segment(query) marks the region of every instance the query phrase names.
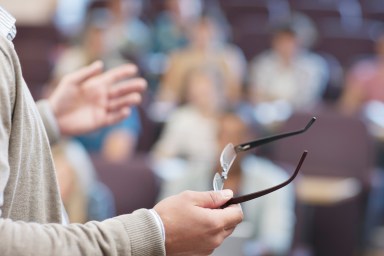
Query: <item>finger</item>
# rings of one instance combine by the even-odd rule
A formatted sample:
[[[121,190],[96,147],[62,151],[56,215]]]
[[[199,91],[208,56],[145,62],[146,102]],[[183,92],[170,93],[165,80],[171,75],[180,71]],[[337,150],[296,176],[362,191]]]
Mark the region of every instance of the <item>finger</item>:
[[[91,64],[76,71],[67,76],[66,78],[70,83],[79,84],[86,80],[99,74],[102,73],[103,67],[103,62],[101,61],[96,61]]]
[[[129,78],[133,76],[137,73],[137,68],[135,65],[131,64],[126,64],[111,69],[102,74],[98,77],[99,81],[107,85],[113,85],[118,82],[125,79]]]
[[[237,226],[232,226],[234,227],[226,228],[225,227],[223,234],[224,238],[226,238],[232,234],[236,227]]]
[[[206,208],[216,209],[223,205],[225,203],[231,198],[233,197],[233,192],[228,189],[224,189],[226,190],[215,191],[199,192],[195,194],[196,198],[195,199],[196,206],[198,206]]]
[[[142,98],[141,94],[137,93],[131,93],[133,94],[129,94],[123,97],[116,98],[111,100],[109,100],[107,108],[108,111],[117,111],[121,109],[126,107],[130,107],[138,104],[141,103]]]
[[[216,214],[217,216],[216,217],[220,219],[224,228],[231,229],[231,227],[236,227],[243,219],[243,212],[241,206],[238,204],[234,205],[231,205],[231,206],[224,209],[219,209],[215,210],[212,214]]]
[[[120,111],[116,111],[108,112],[107,115],[107,119],[106,117],[107,122],[106,125],[112,125],[118,122],[123,120],[124,118],[128,117],[131,112],[131,109],[128,107],[126,107],[119,110]]]
[[[109,97],[111,98],[118,97],[122,95],[127,94],[134,92],[142,92],[146,89],[147,85],[147,81],[141,78],[135,78],[129,80],[125,82],[120,83],[110,88],[109,93]]]

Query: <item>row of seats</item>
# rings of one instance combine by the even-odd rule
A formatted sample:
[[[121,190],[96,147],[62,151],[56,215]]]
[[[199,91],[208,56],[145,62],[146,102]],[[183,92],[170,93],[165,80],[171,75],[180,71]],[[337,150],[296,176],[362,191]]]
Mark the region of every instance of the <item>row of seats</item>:
[[[343,67],[347,68],[358,59],[374,52],[374,40],[378,33],[384,28],[382,11],[384,7],[375,0],[358,2],[354,0],[344,0],[334,1],[322,0],[318,1],[296,0],[289,1],[285,0],[257,1],[242,0],[238,1],[228,1],[221,1],[221,6],[233,29],[233,41],[242,48],[248,60],[250,60],[256,55],[270,46],[270,31],[274,24],[285,19],[292,13],[297,12],[305,14],[313,21],[319,36],[314,46],[314,50],[320,53],[325,53],[333,55],[340,63]],[[364,11],[371,10],[371,15],[365,15]]]
[[[374,40],[373,40],[382,27],[382,23],[377,21],[364,21],[360,22],[353,28],[342,23],[340,19],[327,18],[317,21],[317,28],[319,32],[319,36],[314,46],[314,50],[321,53],[322,52],[331,54],[339,60],[343,67],[349,67],[356,59],[374,52]],[[232,22],[233,26],[233,41],[242,48],[247,59],[250,60],[255,56],[266,49],[270,46],[270,36],[269,29],[271,28],[268,17],[262,16],[246,15]]]
[[[331,16],[354,15],[360,15],[365,18],[377,18],[383,20],[383,16],[379,15],[384,9],[382,1],[378,0],[311,0],[271,0],[273,1],[265,0],[256,1],[248,0],[230,0],[226,1],[219,1],[225,11],[232,9],[232,10],[245,8],[256,13],[262,13],[277,8],[290,8],[294,10],[305,12],[309,15],[318,16]]]

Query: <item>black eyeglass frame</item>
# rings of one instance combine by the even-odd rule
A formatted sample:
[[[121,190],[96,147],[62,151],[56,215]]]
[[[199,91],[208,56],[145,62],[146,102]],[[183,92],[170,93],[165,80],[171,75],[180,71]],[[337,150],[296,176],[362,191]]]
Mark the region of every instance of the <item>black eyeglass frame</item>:
[[[226,202],[221,208],[225,208],[232,204],[236,204],[241,203],[258,198],[273,192],[287,185],[293,181],[297,175],[308,153],[309,152],[305,150],[302,155],[296,168],[295,171],[289,179],[273,187],[260,191],[246,195],[235,197]],[[236,153],[247,151],[254,148],[277,140],[296,135],[303,133],[308,130],[317,119],[316,117],[312,117],[312,118],[304,128],[300,130],[274,135],[250,142],[239,144],[234,147]]]

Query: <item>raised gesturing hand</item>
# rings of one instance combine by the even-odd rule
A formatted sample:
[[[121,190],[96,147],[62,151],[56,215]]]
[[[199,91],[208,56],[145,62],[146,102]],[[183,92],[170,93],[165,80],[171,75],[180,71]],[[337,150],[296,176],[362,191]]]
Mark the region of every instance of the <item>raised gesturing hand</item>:
[[[128,64],[117,67],[103,73],[103,62],[97,61],[92,64],[83,68],[64,77],[59,84],[48,100],[56,117],[60,131],[64,135],[77,135],[95,130],[95,129],[113,124],[125,118],[129,115],[131,107],[140,103],[142,98],[141,94],[145,89],[147,85],[146,81],[141,78],[135,78],[137,70],[136,66],[132,64]]]

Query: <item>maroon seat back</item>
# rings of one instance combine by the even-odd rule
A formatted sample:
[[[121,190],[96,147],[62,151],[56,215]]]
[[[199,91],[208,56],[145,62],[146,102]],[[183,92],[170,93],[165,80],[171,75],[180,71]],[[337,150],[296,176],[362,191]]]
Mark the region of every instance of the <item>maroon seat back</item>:
[[[150,166],[147,156],[143,154],[134,156],[129,160],[117,163],[109,162],[97,155],[92,155],[92,159],[98,174],[99,178],[104,184],[110,188],[115,199],[116,211],[117,215],[129,213],[140,208],[152,208],[155,204],[159,190],[159,184]]]

